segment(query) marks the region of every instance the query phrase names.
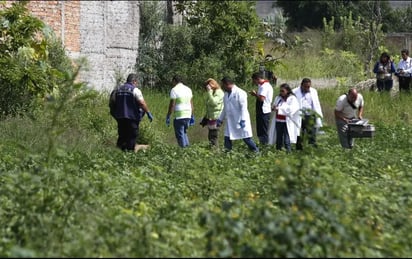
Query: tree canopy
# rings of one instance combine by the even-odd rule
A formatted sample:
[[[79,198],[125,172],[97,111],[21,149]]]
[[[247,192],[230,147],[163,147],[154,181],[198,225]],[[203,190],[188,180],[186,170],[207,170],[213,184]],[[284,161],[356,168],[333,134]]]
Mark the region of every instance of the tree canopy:
[[[367,1],[355,0],[351,1],[335,0],[323,0],[313,1],[315,0],[302,1],[276,0],[276,5],[281,8],[286,16],[290,18],[287,22],[289,30],[296,31],[301,31],[306,28],[315,29],[319,29],[323,27],[322,19],[325,18],[329,20],[333,17],[337,18],[342,17],[347,17],[351,11],[353,18],[360,17],[367,22],[375,21],[383,24],[382,29],[384,32],[403,31],[407,31],[412,29],[410,21],[408,24],[406,17],[410,17],[411,7],[397,10],[391,8],[388,0],[378,1]],[[338,29],[341,25],[339,19],[335,19],[336,23],[335,25]]]

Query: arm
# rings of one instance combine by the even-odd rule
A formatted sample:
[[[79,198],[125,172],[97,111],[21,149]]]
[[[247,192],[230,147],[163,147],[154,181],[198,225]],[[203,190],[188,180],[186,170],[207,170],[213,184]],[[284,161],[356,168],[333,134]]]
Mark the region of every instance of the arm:
[[[167,112],[167,117],[170,117],[174,109],[175,105],[175,99],[171,99],[169,103],[168,114]]]
[[[396,72],[394,63],[395,62],[391,61],[391,71],[389,72],[394,73]]]
[[[151,112],[150,111],[144,99],[142,99],[137,102],[139,103],[141,108],[147,113]]]
[[[261,95],[258,95],[256,91],[254,90],[250,91],[250,93],[251,95],[256,97],[259,101],[263,102],[265,100],[265,96]]]
[[[361,119],[363,118],[363,109],[364,111],[363,106],[359,106],[358,111],[358,118]]]
[[[379,63],[378,61],[377,63],[375,63],[373,70],[374,73],[378,73],[380,71],[378,69]]]
[[[334,112],[336,120],[337,119],[339,119],[346,122],[347,123],[350,121],[345,117],[344,116],[342,112],[343,111],[339,111],[335,109]]]

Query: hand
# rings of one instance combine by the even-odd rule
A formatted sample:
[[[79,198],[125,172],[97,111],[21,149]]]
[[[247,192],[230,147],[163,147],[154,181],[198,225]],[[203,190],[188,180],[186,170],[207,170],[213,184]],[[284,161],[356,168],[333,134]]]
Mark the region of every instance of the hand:
[[[170,126],[170,115],[167,115],[166,120],[166,125],[169,126]]]
[[[245,120],[241,120],[239,123],[239,124],[242,129],[245,128],[246,124],[245,126]]]
[[[193,126],[195,124],[195,120],[194,115],[192,115],[190,121],[189,122],[189,126]]]
[[[205,117],[204,116],[200,123],[201,126],[204,127],[208,124],[208,119]]]
[[[151,112],[147,112],[147,115],[151,123],[153,120],[153,114],[152,116]]]
[[[217,127],[219,127],[224,123],[219,119],[217,119],[216,124]]]
[[[257,96],[257,94],[255,90],[253,90],[249,92],[252,96]]]
[[[207,84],[206,86],[206,90],[209,91],[212,89],[210,85],[211,84]]]

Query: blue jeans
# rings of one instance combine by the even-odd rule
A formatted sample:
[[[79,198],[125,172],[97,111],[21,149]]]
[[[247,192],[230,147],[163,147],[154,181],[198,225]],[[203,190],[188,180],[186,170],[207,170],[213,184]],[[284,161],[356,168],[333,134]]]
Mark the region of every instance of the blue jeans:
[[[259,150],[257,146],[253,140],[253,139],[249,137],[250,138],[244,138],[243,140],[249,148],[251,150],[255,152],[259,152]],[[228,150],[232,150],[232,142],[228,136],[225,136],[224,139],[224,147]]]
[[[173,124],[176,138],[179,146],[181,147],[185,147],[189,146],[189,140],[187,135],[187,131],[189,124],[190,118],[185,118],[183,119],[174,119]]]

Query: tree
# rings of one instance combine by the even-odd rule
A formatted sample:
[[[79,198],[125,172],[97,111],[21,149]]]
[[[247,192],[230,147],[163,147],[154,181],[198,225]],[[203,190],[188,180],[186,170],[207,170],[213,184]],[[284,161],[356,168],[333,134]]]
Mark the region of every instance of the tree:
[[[206,76],[222,76],[223,74],[232,75],[234,79],[244,82],[251,73],[253,69],[253,45],[254,41],[257,37],[258,29],[260,24],[255,9],[255,1],[177,1],[176,8],[180,14],[184,15],[185,23],[192,35],[190,41],[192,53],[189,55],[185,55],[189,68],[202,63],[201,60],[210,60],[213,56],[217,61],[222,63],[221,71],[212,71],[211,75],[203,75]],[[192,71],[188,72],[189,76],[193,74]],[[206,80],[203,77],[199,80]]]
[[[388,0],[378,1],[374,1],[370,0],[366,1],[361,0],[347,1],[339,0],[301,1],[277,0],[277,6],[283,9],[286,16],[289,17],[287,24],[289,29],[293,31],[301,31],[305,28],[316,29],[322,28],[323,24],[322,20],[325,18],[329,20],[333,17],[347,17],[350,11],[354,17],[360,17],[368,23],[374,21],[383,24],[383,31],[389,31],[391,28],[392,10],[389,4]],[[338,19],[337,19],[335,24],[336,28],[343,26]]]
[[[61,72],[72,69],[71,63],[65,54],[60,42],[54,36],[51,30],[39,19],[30,15],[26,7],[27,2],[23,1],[13,2],[10,8],[6,8],[0,11],[0,27],[1,29],[0,42],[0,84],[3,88],[0,92],[0,117],[11,115],[15,115],[28,110],[33,100],[37,97],[43,97],[55,90],[61,81]]]

